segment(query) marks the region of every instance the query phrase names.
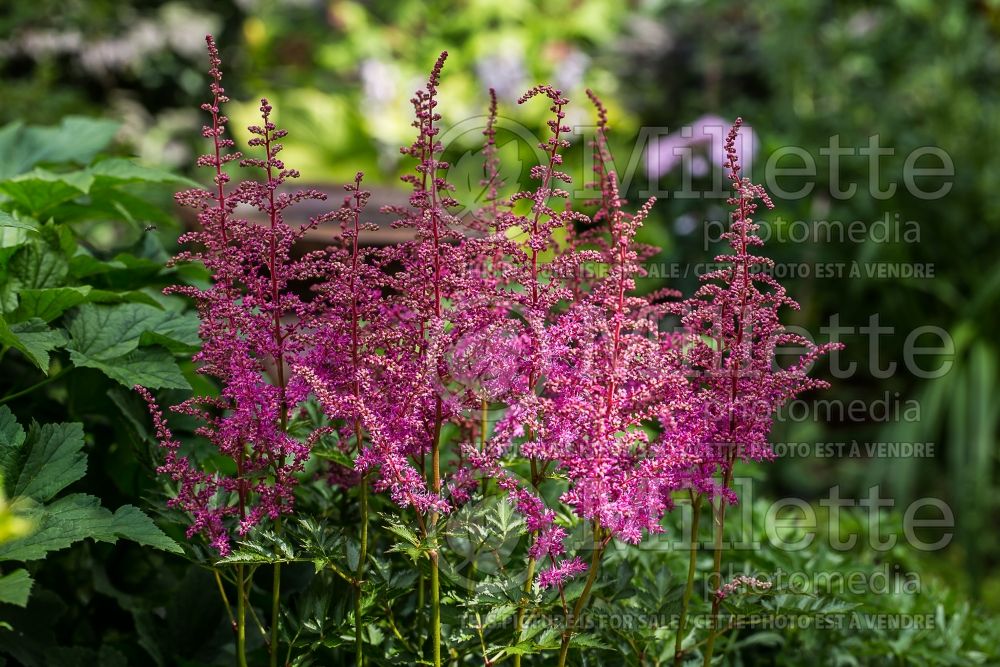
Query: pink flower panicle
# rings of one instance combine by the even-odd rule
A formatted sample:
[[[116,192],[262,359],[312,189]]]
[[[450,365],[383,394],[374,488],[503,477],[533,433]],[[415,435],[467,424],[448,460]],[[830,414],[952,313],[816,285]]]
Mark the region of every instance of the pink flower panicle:
[[[303,383],[288,373],[309,354],[305,324],[315,319],[318,303],[303,301],[291,288],[292,282],[314,280],[325,273],[329,262],[320,253],[293,260],[292,245],[305,232],[330,216],[317,216],[302,228],[294,229],[284,222],[283,211],[301,200],[326,198],[315,190],[285,191],[284,184],[299,175],[279,158],[284,131],[274,125],[268,100],[260,100],[261,124],[249,127],[251,147],[262,151],[261,158],[225,152],[233,146],[232,140],[222,138],[226,120],[219,107],[226,100],[221,84],[221,63],[213,39],[208,36],[213,102],[202,107],[212,115],[213,126],[204,128],[203,135],[213,139],[213,153],[199,158],[197,164],[213,169],[215,190],[190,190],[177,195],[178,203],[197,209],[200,228],[182,235],[181,241],[198,249],[179,253],[173,261],[200,261],[213,277],[209,287],[173,286],[165,291],[193,298],[199,312],[202,348],[194,357],[200,373],[216,377],[221,391],[218,399],[195,398],[173,407],[173,411],[195,416],[204,422],[196,431],[236,464],[234,475],[202,472],[197,463],[178,456],[164,426],[159,438],[168,455],[164,470],[180,485],[174,504],[193,514],[192,532],[203,533],[221,553],[227,552],[232,519],[240,536],[266,518],[273,520],[292,510],[295,475],[307,457],[311,442],[301,442],[288,435],[285,428],[291,409],[304,398]],[[231,188],[223,166],[235,160],[262,173],[262,180],[247,180]],[[266,219],[264,224],[236,217],[235,210],[240,203],[256,209]]]
[[[817,345],[805,337],[788,331],[781,322],[779,310],[785,306],[798,310],[798,305],[768,271],[774,262],[750,250],[764,245],[753,219],[758,200],[770,209],[774,206],[764,189],[742,176],[735,143],[742,123],[738,118],[725,140],[726,164],[734,194],[727,200],[734,210],[730,227],[724,235],[732,251],[715,259],[723,267],[702,276],[702,286],[690,297],[675,307],[689,336],[684,361],[691,379],[692,401],[701,456],[709,463],[708,469],[730,469],[736,458],[759,460],[773,457],[768,441],[774,414],[785,402],[804,390],[827,387],[827,383],[807,376],[813,362],[839,344]],[[776,365],[776,353],[781,346],[806,350],[794,363],[784,367]],[[674,422],[684,428],[692,428],[692,420],[682,415]]]
[[[587,571],[588,567],[580,558],[574,557],[563,561],[547,569],[540,572],[537,581],[540,588],[547,588],[555,586],[561,588],[567,580]]]
[[[597,155],[602,164],[594,169],[602,196],[598,203],[601,227],[592,229],[579,240],[595,249],[607,271],[589,285],[547,329],[544,348],[551,352],[545,368],[541,437],[522,451],[552,464],[569,480],[569,490],[560,498],[582,517],[593,521],[618,538],[636,543],[644,532],[658,532],[663,513],[671,507],[670,494],[680,483],[679,471],[689,465],[647,435],[646,425],[675,397],[684,380],[672,362],[676,355],[671,339],[660,333],[657,324],[664,310],[648,298],[633,296],[637,279],[645,275],[641,263],[653,250],[636,244],[633,238],[655,202],[651,198],[634,215],[623,210],[615,173],[606,146],[607,116],[598,98],[591,94],[599,115]]]

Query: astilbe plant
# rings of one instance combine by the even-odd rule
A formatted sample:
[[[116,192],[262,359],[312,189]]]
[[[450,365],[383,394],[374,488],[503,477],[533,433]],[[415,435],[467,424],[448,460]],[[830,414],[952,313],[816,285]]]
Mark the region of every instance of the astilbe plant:
[[[260,103],[261,124],[249,127],[251,147],[260,151],[262,157],[246,157],[232,150],[235,142],[225,136],[227,120],[220,107],[228,101],[221,83],[221,61],[211,36],[207,40],[211,66],[213,100],[201,108],[211,114],[212,125],[203,127],[203,136],[212,140],[213,152],[198,158],[197,165],[213,170],[213,190],[192,189],[177,194],[178,203],[196,209],[200,228],[182,235],[180,241],[197,248],[177,254],[174,262],[201,262],[212,276],[208,287],[174,286],[166,292],[190,297],[198,307],[202,348],[194,357],[200,373],[216,378],[220,388],[219,396],[197,396],[172,407],[172,411],[199,419],[202,425],[194,432],[208,441],[233,464],[233,473],[220,468],[209,471],[182,453],[148,391],[137,387],[152,409],[166,460],[158,470],[176,482],[176,494],[169,503],[193,516],[188,537],[201,532],[222,557],[230,552],[233,534],[242,536],[265,520],[279,527],[282,516],[292,512],[297,475],[310,452],[310,441],[302,442],[287,433],[289,413],[304,397],[305,384],[291,376],[291,370],[311,353],[305,326],[316,317],[315,302],[302,301],[290,287],[293,282],[313,279],[327,271],[323,253],[293,259],[292,245],[310,228],[322,223],[322,216],[297,229],[284,222],[283,211],[301,200],[326,198],[316,190],[281,191],[282,184],[299,175],[280,160],[282,131],[271,120],[272,109],[265,98]],[[224,166],[233,162],[258,171],[260,180],[245,180],[232,187]],[[247,582],[241,565],[237,578],[241,644]],[[259,211],[267,222],[260,224],[236,214],[240,204]],[[277,601],[280,566],[275,566],[274,597]],[[277,611],[271,625],[276,631]]]
[[[320,479],[356,495],[360,517],[351,575],[333,566],[354,589],[354,641],[357,664],[366,663],[364,626],[369,587],[369,490],[386,495],[396,509],[385,534],[411,541],[404,551],[421,561],[417,616],[428,586],[430,618],[423,630],[434,665],[442,664],[442,518],[476,497],[501,496],[522,516],[529,536],[523,585],[511,608],[515,624],[508,648],[490,656],[479,626],[484,664],[509,656],[520,665],[528,606],[545,593],[562,609],[558,662],[563,666],[599,575],[602,557],[613,539],[632,545],[657,532],[679,496],[694,506],[694,542],[701,503],[713,503],[716,528],[711,579],[713,620],[723,599],[745,582],[721,583],[721,531],[736,461],[771,457],[767,440],[776,409],[799,392],[824,385],[806,374],[813,362],[833,346],[815,344],[783,328],[778,309],[797,305],[765,270],[771,261],[751,253],[762,244],[752,217],[758,200],[771,205],[763,189],[743,178],[735,152],[739,120],[725,142],[734,213],[726,238],[732,250],[692,297],[683,301],[675,291],[636,293],[646,262],[659,251],[635,241],[655,202],[630,207],[622,198],[607,141],[608,114],[596,95],[588,91],[599,117],[593,145],[596,199],[575,206],[567,189],[573,179],[561,168],[570,130],[565,123],[568,100],[552,86],[534,86],[517,101],[544,99],[549,105],[548,135],[539,143],[545,162],[530,169],[534,186],[501,197],[496,141],[497,99],[492,90],[485,132],[485,204],[471,215],[458,216],[439,135],[438,89],[447,53],[442,53],[414,102],[416,139],[401,152],[415,163],[408,206],[386,209],[414,239],[385,247],[365,246],[363,217],[369,198],[359,172],[340,207],[296,229],[285,223],[283,211],[300,200],[323,198],[317,191],[287,191],[285,182],[299,175],[279,159],[281,137],[266,100],[260,101],[261,124],[250,127],[250,145],[261,157],[241,157],[226,134],[218,50],[209,37],[213,101],[203,106],[213,121],[203,131],[213,150],[197,162],[213,172],[213,188],[180,193],[177,200],[198,210],[199,229],[181,238],[196,247],[175,260],[201,262],[211,274],[211,285],[170,289],[196,302],[204,345],[194,361],[220,385],[219,396],[191,398],[172,410],[201,419],[198,433],[234,464],[230,472],[191,460],[145,389],[165,458],[159,470],[175,483],[172,504],[191,515],[189,538],[201,533],[223,557],[257,525],[280,531],[282,516],[292,512],[296,484],[316,442],[332,441],[337,452]],[[297,256],[293,246],[306,231],[324,221],[340,221],[341,235],[321,251]],[[306,436],[292,437],[288,423],[315,399],[326,419]],[[237,656],[245,664],[245,618],[249,577],[238,566]],[[692,550],[674,649],[678,664],[686,655],[682,642],[697,560]],[[272,590],[271,665],[277,662],[281,570],[276,560]],[[234,161],[262,175],[230,187],[226,166]],[[575,527],[588,533],[589,563],[567,538]],[[787,346],[806,350],[781,367],[775,356]],[[263,225],[238,216],[240,205],[257,209]],[[586,580],[569,599],[567,581],[585,573]],[[710,629],[704,656],[708,666],[718,628]],[[414,654],[390,615],[391,630]],[[679,331],[665,324],[679,316]]]
[[[731,223],[723,238],[729,242],[731,252],[714,258],[721,267],[702,276],[703,285],[674,310],[681,315],[687,339],[683,361],[691,381],[692,399],[689,408],[671,415],[680,429],[697,434],[694,454],[701,459],[702,480],[690,494],[697,514],[703,496],[714,501],[713,573],[710,584],[716,592],[725,590],[721,580],[722,536],[726,505],[738,500],[730,487],[736,461],[774,458],[768,440],[776,411],[797,394],[810,389],[827,387],[827,382],[809,377],[807,373],[818,358],[840,344],[817,345],[805,336],[787,330],[781,322],[779,309],[799,307],[767,269],[773,267],[773,260],[753,253],[753,249],[764,245],[753,218],[759,200],[769,209],[774,206],[764,189],[743,176],[736,145],[742,120],[738,118],[725,138],[726,167],[733,193],[728,202],[733,209]],[[724,595],[715,595],[712,604],[712,623],[704,653],[704,665],[711,665],[719,608]],[[676,641],[678,665],[688,594],[687,590]],[[781,349],[790,360],[784,368],[777,363]],[[695,559],[693,551],[690,566],[693,573]]]

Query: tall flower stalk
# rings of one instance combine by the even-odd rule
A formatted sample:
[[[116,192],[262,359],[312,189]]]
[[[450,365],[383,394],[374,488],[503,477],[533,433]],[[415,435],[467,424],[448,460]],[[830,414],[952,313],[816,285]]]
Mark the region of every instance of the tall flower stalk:
[[[733,209],[729,230],[723,235],[732,251],[715,259],[722,267],[703,276],[703,285],[677,308],[689,337],[685,358],[691,380],[693,414],[687,416],[696,420],[705,472],[716,475],[715,488],[701,486],[700,491],[711,497],[713,518],[713,564],[707,587],[712,591],[711,624],[703,655],[705,667],[711,664],[716,639],[719,634],[719,612],[723,597],[721,576],[726,506],[737,500],[731,488],[735,463],[739,460],[760,460],[774,457],[768,440],[776,410],[800,392],[828,386],[824,381],[808,377],[808,370],[818,358],[839,345],[835,344],[817,345],[805,337],[791,332],[782,325],[779,310],[783,307],[798,309],[798,305],[768,271],[774,261],[752,253],[752,249],[764,245],[753,219],[759,201],[769,208],[774,207],[764,189],[743,176],[735,145],[742,121],[737,119],[725,140],[726,163],[733,193],[728,202]],[[805,350],[795,361],[782,368],[776,361],[776,351],[782,347]]]
[[[198,211],[199,229],[182,235],[181,241],[197,249],[178,253],[173,262],[201,262],[213,277],[209,287],[174,286],[165,291],[190,297],[198,307],[202,348],[193,358],[199,365],[198,372],[215,378],[220,386],[220,396],[196,396],[171,408],[203,422],[195,433],[211,442],[221,454],[232,460],[236,473],[202,469],[201,464],[181,454],[150,393],[138,386],[158,422],[158,435],[166,457],[159,470],[176,482],[176,495],[169,502],[193,517],[187,535],[202,534],[222,557],[230,553],[233,533],[241,537],[266,520],[279,531],[282,516],[292,511],[297,474],[308,456],[313,437],[303,443],[288,435],[289,410],[305,396],[301,390],[293,391],[289,369],[308,352],[302,325],[314,316],[314,304],[303,301],[289,288],[292,281],[313,279],[324,271],[322,259],[313,255],[293,260],[292,245],[310,228],[319,224],[326,216],[314,218],[302,228],[294,229],[284,222],[283,211],[301,200],[326,198],[316,190],[282,191],[285,181],[299,176],[279,159],[284,131],[275,127],[267,99],[260,100],[261,125],[250,126],[250,147],[262,150],[262,157],[246,157],[230,151],[234,142],[224,136],[227,121],[219,106],[227,101],[221,83],[221,64],[214,41],[208,36],[213,101],[201,107],[212,115],[212,125],[204,127],[202,135],[213,140],[213,150],[196,162],[213,170],[214,190],[194,189],[177,194],[177,201]],[[237,595],[237,656],[245,664],[245,632],[250,582],[242,565],[237,566],[236,583]],[[271,665],[276,665],[280,610],[280,564],[275,564],[272,582],[271,629],[268,637]],[[229,178],[223,167],[233,161],[260,171],[262,180],[246,180],[228,189]],[[264,226],[234,214],[240,204],[259,210],[267,220]]]

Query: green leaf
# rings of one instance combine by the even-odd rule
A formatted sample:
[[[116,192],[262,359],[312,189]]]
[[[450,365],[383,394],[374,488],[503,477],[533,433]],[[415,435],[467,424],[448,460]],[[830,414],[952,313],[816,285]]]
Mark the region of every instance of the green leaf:
[[[103,160],[92,166],[89,171],[95,178],[94,187],[105,187],[127,183],[141,182],[154,183],[173,183],[182,184],[192,187],[202,187],[196,182],[165,170],[141,165],[131,160],[120,158],[113,158]]]
[[[354,460],[347,454],[335,446],[328,447],[314,447],[311,453],[317,457],[329,460],[341,466],[352,470],[354,466]]]
[[[173,553],[183,553],[183,549],[172,539],[156,526],[152,519],[135,506],[125,504],[114,513],[112,523],[112,531],[116,537],[129,540],[145,546],[148,546]]]
[[[250,564],[304,562],[310,559],[296,555],[293,545],[286,540],[269,531],[261,531],[248,539],[240,541],[237,549],[217,562],[221,564]]]
[[[88,301],[96,303],[143,303],[157,308],[162,310],[162,306],[154,297],[147,293],[140,290],[133,290],[117,291],[98,289],[92,289],[88,297]]]
[[[185,314],[158,309],[164,315],[155,330],[144,332],[140,337],[140,345],[160,345],[175,353],[189,353],[196,352],[199,348],[201,343],[198,333],[200,323],[197,317],[192,313]]]
[[[43,320],[36,318],[12,324],[8,324],[5,318],[0,318],[0,344],[12,347],[21,352],[44,373],[48,374],[50,352],[66,344],[67,339],[62,330],[49,328]]]
[[[101,506],[98,498],[84,494],[73,494],[59,499],[47,506],[32,510],[26,515],[37,522],[38,528],[32,535],[0,544],[0,560],[28,561],[43,558],[48,552],[60,550],[84,539],[113,543],[120,539],[126,539],[176,553],[181,553],[180,547],[155,526],[151,520],[135,507],[125,506],[114,513]]]
[[[178,314],[143,304],[126,303],[111,306],[86,304],[77,309],[68,326],[71,340],[71,349],[94,360],[111,360],[134,350],[139,346],[142,335],[147,332],[154,332],[170,337],[174,335],[180,336],[179,343],[189,343],[189,335],[175,319],[184,319]]]
[[[0,266],[6,266],[10,258],[23,246],[29,241],[27,230],[12,227],[0,226]]]
[[[120,219],[138,226],[148,221],[159,225],[172,226],[176,224],[176,220],[167,209],[118,187],[99,188],[95,185],[87,199],[85,205],[71,205],[72,209],[58,210],[65,220],[98,219]]]
[[[26,433],[7,405],[0,405],[0,485],[8,475],[8,471],[20,466],[21,447],[26,437]]]
[[[111,359],[97,359],[70,348],[70,358],[77,366],[93,368],[101,371],[109,377],[130,388],[139,385],[149,388],[165,388],[190,389],[190,385],[184,377],[171,353],[160,348],[142,348]]]
[[[109,145],[118,131],[121,125],[118,121],[80,116],[69,116],[62,119],[60,126],[29,128],[28,134],[34,137],[42,150],[36,157],[38,162],[53,163],[75,162],[79,164],[86,164],[92,161],[95,155]]]
[[[88,193],[94,180],[93,176],[87,170],[65,173],[57,173],[42,169],[36,169],[5,181],[0,181],[0,191],[6,194],[18,205],[35,217],[54,207],[77,198]]]
[[[571,646],[583,648],[590,648],[608,650],[613,650],[611,646],[610,646],[598,636],[593,634],[581,633],[573,636],[570,642]]]
[[[413,546],[418,546],[420,543],[420,538],[411,529],[399,522],[391,519],[389,519],[384,527]]]
[[[0,211],[0,227],[18,229],[38,233],[38,224],[33,221],[27,221],[16,218],[6,211]]]
[[[16,278],[21,289],[38,289],[62,286],[68,273],[68,265],[64,257],[59,253],[40,243],[31,243],[20,250],[10,261],[9,270],[12,277]]]
[[[86,301],[91,290],[91,286],[81,286],[77,287],[62,287],[19,290],[20,304],[10,319],[17,321],[33,318],[38,318],[46,322],[50,321],[58,317],[65,311]]]
[[[3,455],[4,449],[8,446],[20,447],[25,438],[25,432],[7,405],[0,405],[0,471],[3,471],[5,465]]]
[[[21,445],[0,443],[3,452],[1,472],[6,494],[14,498],[30,498],[38,502],[47,501],[64,488],[83,477],[87,470],[86,458],[82,450],[84,442],[82,424],[78,423],[45,424],[42,426],[33,423]]]
[[[84,494],[73,494],[57,500],[48,506],[36,508],[25,514],[26,518],[34,521],[37,526],[36,531],[28,536],[0,544],[0,560],[11,560],[28,561],[44,558],[47,553],[65,548],[76,542],[98,534],[102,535],[112,516],[109,511],[101,507],[98,498]]]
[[[126,303],[112,306],[85,304],[78,309],[69,323],[70,343],[68,347],[72,361],[77,365],[98,369],[113,379],[128,387],[138,384],[152,388],[186,388],[190,387],[170,353],[160,348],[139,349],[140,345],[158,344],[181,351],[190,351],[197,345],[196,318],[192,315],[186,315],[143,304]]]
[[[11,604],[22,607],[26,606],[31,589],[34,582],[26,570],[22,569],[17,569],[9,573],[0,577],[0,603],[4,603]]]
[[[95,258],[82,249],[78,249],[76,253],[70,258],[70,275],[75,278],[84,278],[95,275],[104,275],[108,289],[132,289],[150,284],[164,270],[163,261],[146,259],[126,253],[122,253],[107,261],[103,261]]]
[[[75,162],[79,164],[88,164],[97,153],[107,147],[121,126],[115,121],[77,116],[68,116],[63,119],[60,125],[52,127],[26,127],[21,123],[14,123],[0,129],[0,179],[6,179],[29,170],[37,164]]]
[[[16,281],[8,281],[0,283],[0,314],[12,312],[17,308],[19,301],[17,294],[17,288]]]
[[[96,258],[84,248],[78,248],[76,253],[69,259],[69,272],[72,277],[77,278],[83,278],[125,269],[127,268],[124,263],[115,260],[105,261]]]

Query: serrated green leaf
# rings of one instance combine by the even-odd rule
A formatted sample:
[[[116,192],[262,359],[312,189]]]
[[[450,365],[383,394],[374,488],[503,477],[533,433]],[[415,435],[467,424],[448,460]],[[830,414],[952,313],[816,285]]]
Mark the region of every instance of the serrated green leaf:
[[[349,469],[353,469],[354,463],[350,456],[336,447],[314,447],[312,452],[315,456],[332,461],[341,466]]]
[[[20,290],[18,294],[20,302],[17,309],[11,316],[12,321],[18,321],[35,318],[48,322],[58,317],[67,310],[86,301],[91,290],[91,286],[80,286],[76,287],[61,287]]]
[[[75,312],[67,328],[71,339],[70,348],[94,360],[112,360],[136,349],[142,342],[142,335],[148,332],[168,338],[180,346],[197,345],[197,318],[193,315],[170,312],[157,307],[135,303],[125,303],[116,305],[103,305],[85,304]]]
[[[111,512],[101,506],[98,498],[84,494],[73,494],[57,500],[48,506],[36,508],[26,513],[26,517],[35,522],[37,527],[35,532],[25,537],[0,544],[0,560],[10,560],[27,561],[44,558],[47,553],[65,548],[78,541],[97,535],[103,535],[112,518]]]
[[[178,553],[180,547],[160,531],[151,520],[134,507],[126,506],[113,513],[101,506],[98,498],[84,494],[73,494],[56,500],[49,505],[33,509],[27,516],[37,522],[38,528],[34,533],[25,537],[0,544],[0,560],[30,561],[44,558],[47,553],[65,548],[84,539],[113,543],[120,539],[127,539],[158,548]]]
[[[612,647],[596,635],[587,633],[574,634],[570,641],[571,646],[582,648],[588,648],[608,650],[612,650]]]
[[[226,556],[216,562],[222,564],[266,564],[297,562],[308,562],[308,558],[297,556],[293,547],[288,541],[269,531],[264,531],[248,539],[240,541],[239,547]]]
[[[182,553],[183,549],[172,539],[156,526],[152,519],[135,506],[125,505],[116,510],[113,517],[112,528],[113,533],[119,538],[126,539],[147,546],[174,553]]]
[[[42,169],[36,169],[30,172],[0,182],[0,190],[19,206],[33,216],[38,217],[45,212],[59,205],[77,198],[88,193],[95,177],[86,170],[64,173],[57,173]]]
[[[10,228],[28,231],[35,233],[38,233],[38,226],[36,222],[28,220],[22,220],[17,218],[5,211],[0,211],[0,227],[6,228]]]
[[[518,606],[511,604],[500,604],[491,607],[483,619],[483,625],[486,626],[503,623],[514,615],[518,610]]]
[[[93,360],[104,360],[113,359],[132,351],[138,347],[140,336],[146,331],[153,330],[161,320],[163,313],[153,308],[137,304],[124,304],[112,306],[101,306],[86,304],[74,313],[67,327],[71,340],[71,349]]]
[[[419,546],[420,540],[416,534],[411,529],[395,521],[390,521],[386,523],[385,528],[407,542],[414,546]]]
[[[101,371],[109,377],[128,387],[139,385],[149,388],[163,388],[190,389],[190,385],[183,375],[171,353],[159,348],[141,348],[112,359],[97,359],[70,348],[70,358],[77,366],[93,368]]]
[[[4,443],[0,444],[3,451],[1,472],[6,495],[13,498],[29,498],[38,502],[45,502],[67,486],[83,477],[86,471],[86,458],[82,451],[84,442],[82,425],[78,423],[44,424],[32,424],[26,437],[21,437],[21,444],[15,444],[18,438],[14,438],[10,444]]]
[[[70,337],[69,348],[71,359],[75,364],[100,370],[113,379],[129,387],[139,384],[152,388],[190,388],[170,353],[160,347],[139,349],[140,345],[155,343],[180,351],[191,351],[197,347],[197,319],[192,315],[182,314],[143,304],[126,303],[112,306],[88,304],[81,306],[74,314],[68,326]]]
[[[180,313],[164,310],[161,306],[136,303],[125,303],[112,306],[85,304],[73,316],[68,327],[73,349],[94,359],[103,360],[113,359],[133,350],[141,345],[156,344],[183,352],[190,351],[198,346],[198,317],[192,313]]]
[[[41,319],[35,318],[22,322],[8,324],[4,318],[0,318],[0,344],[12,347],[20,351],[44,373],[48,374],[50,352],[66,344],[67,338],[62,330],[49,328]]]
[[[41,243],[31,243],[18,251],[9,262],[9,275],[16,280],[20,289],[37,289],[63,286],[68,273],[68,263],[62,255]]]
[[[34,582],[26,570],[22,569],[17,569],[0,577],[0,603],[12,604],[21,607],[26,607],[30,592]]]
[[[7,405],[0,405],[0,471],[4,471],[4,457],[3,453],[6,447],[20,447],[26,436],[25,432]]]
[[[120,158],[111,158],[102,160],[91,167],[89,171],[95,178],[94,187],[104,187],[126,183],[138,182],[157,183],[172,183],[181,184],[191,187],[200,187],[199,183],[166,170],[141,165],[131,160]]]
[[[192,353],[199,349],[201,342],[198,333],[200,322],[195,313],[181,313],[166,311],[158,308],[162,315],[161,319],[154,330],[144,332],[140,337],[139,345],[160,345],[175,353]]]

